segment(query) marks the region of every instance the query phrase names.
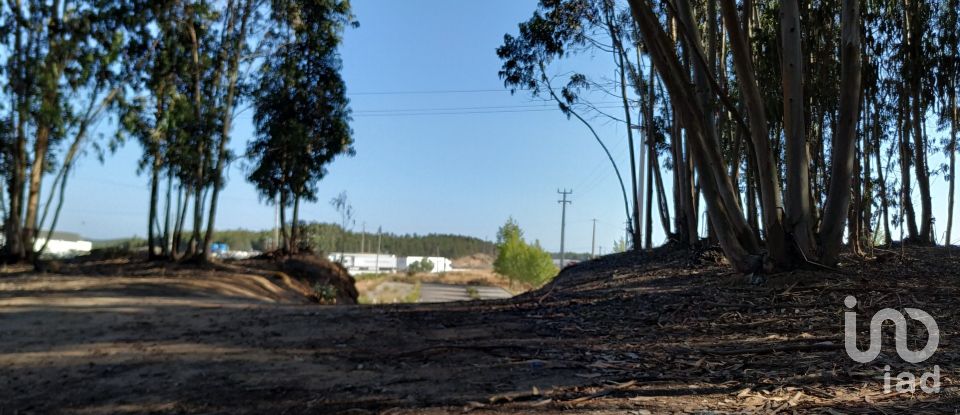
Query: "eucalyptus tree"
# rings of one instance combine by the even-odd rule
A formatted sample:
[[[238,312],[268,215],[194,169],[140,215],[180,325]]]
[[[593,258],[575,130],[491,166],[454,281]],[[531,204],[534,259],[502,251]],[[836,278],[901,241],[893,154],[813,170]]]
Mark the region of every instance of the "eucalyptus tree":
[[[213,93],[214,121],[219,129],[214,136],[216,140],[210,162],[212,169],[209,184],[211,188],[205,236],[203,237],[202,260],[209,260],[214,236],[215,222],[220,192],[224,184],[224,170],[232,157],[227,146],[231,137],[232,123],[237,105],[242,98],[241,81],[241,60],[249,61],[249,57],[257,52],[251,49],[248,44],[258,20],[261,0],[227,0],[224,11],[224,20],[214,66],[211,80]]]
[[[40,1],[14,0],[3,4],[0,25],[6,83],[4,89],[9,106],[5,115],[10,126],[4,137],[3,156],[5,166],[7,201],[4,229],[5,236],[4,255],[7,261],[30,260],[36,255],[34,248],[40,227],[54,228],[62,206],[67,179],[76,157],[88,150],[101,151],[103,147],[90,142],[90,128],[107,113],[122,106],[126,90],[124,85],[129,80],[119,61],[131,57],[124,53],[132,28],[151,17],[150,3],[145,1],[70,0]],[[44,177],[51,171],[57,171],[44,208],[40,209]],[[55,194],[58,201],[50,223],[45,223]]]
[[[711,75],[691,19],[684,16],[684,1],[672,13],[682,24],[679,30],[692,60],[694,73],[699,82],[693,82],[677,53],[677,44],[669,35],[649,0],[630,0],[630,6],[653,62],[667,87],[690,139],[708,213],[720,244],[727,257],[736,268],[747,272],[835,262],[843,235],[843,226],[850,200],[849,184],[852,172],[860,98],[860,8],[857,0],[845,0],[841,6],[840,75],[841,94],[839,101],[837,131],[833,136],[829,188],[819,229],[807,219],[813,216],[813,207],[809,200],[810,184],[801,170],[809,169],[803,135],[803,110],[795,106],[804,103],[802,84],[804,69],[802,62],[800,9],[796,1],[780,2],[780,24],[783,55],[780,60],[785,128],[793,131],[785,136],[787,153],[786,170],[793,179],[788,180],[785,194],[791,209],[785,211],[780,198],[779,169],[768,140],[770,124],[765,121],[767,103],[761,97],[753,66],[753,55],[745,26],[733,0],[720,0],[720,8],[733,56],[733,64],[746,112],[757,168],[764,221],[764,240],[760,241],[743,216],[735,188],[719,150],[715,127],[704,114],[709,110],[695,85],[702,89],[706,83],[719,98],[723,93],[714,82],[702,82]]]
[[[952,242],[953,212],[954,207],[957,141],[957,136],[960,122],[957,99],[958,89],[960,89],[960,18],[960,0],[947,0],[941,4],[936,23],[937,29],[936,44],[940,53],[938,59],[935,93],[939,98],[939,123],[951,132],[944,148],[948,155],[949,162],[948,173],[949,186],[948,195],[948,208],[945,241],[945,245],[950,246]]]
[[[654,172],[645,171],[644,165],[658,164],[654,153],[656,134],[651,131],[655,124],[650,120],[652,113],[646,111],[648,100],[646,81],[638,68],[642,65],[640,47],[628,14],[616,0],[542,0],[531,18],[519,24],[519,33],[515,36],[507,33],[497,53],[503,62],[499,75],[511,92],[526,90],[534,97],[553,101],[568,118],[575,118],[585,126],[601,147],[611,164],[620,184],[629,231],[632,237],[634,250],[643,246],[641,221],[643,186],[642,176],[654,177]],[[629,197],[618,165],[590,120],[595,115],[625,124],[630,173],[631,197]],[[557,82],[560,76],[551,73],[551,63],[579,54],[583,55],[597,52],[611,55],[615,70],[614,79],[608,80],[599,74],[569,73],[566,81]],[[615,97],[623,114],[617,117],[604,111],[609,108],[590,101],[589,91],[600,91],[602,96]],[[638,157],[634,130],[639,130],[642,123],[633,121],[635,116],[637,120],[644,120],[642,124],[647,133]],[[661,201],[660,212],[667,212],[661,180],[656,180],[657,194]],[[670,236],[669,218],[661,217],[666,233]],[[644,155],[649,148],[652,156]]]
[[[248,145],[247,155],[254,165],[248,177],[264,198],[279,205],[284,213],[287,206],[293,206],[293,225],[289,237],[284,233],[284,248],[295,254],[298,248],[299,209],[301,201],[317,201],[317,183],[327,174],[327,167],[338,155],[354,155],[349,101],[346,95],[346,86],[340,74],[341,64],[338,48],[345,27],[358,25],[351,12],[349,2],[342,0],[309,0],[305,1],[273,0],[271,29],[264,38],[271,52],[265,59],[259,73],[259,87],[254,99],[257,138]]]

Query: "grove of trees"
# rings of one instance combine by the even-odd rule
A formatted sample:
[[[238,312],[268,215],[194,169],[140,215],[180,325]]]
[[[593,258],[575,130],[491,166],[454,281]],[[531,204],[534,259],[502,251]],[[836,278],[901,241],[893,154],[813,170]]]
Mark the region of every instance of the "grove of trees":
[[[876,243],[892,243],[891,224],[902,229],[901,243],[936,244],[930,178],[942,173],[949,181],[948,209],[944,239],[949,244],[953,219],[958,119],[957,99],[960,71],[958,1],[758,0],[541,0],[532,18],[520,24],[518,35],[508,34],[497,52],[503,63],[500,75],[508,88],[555,101],[562,112],[584,124],[614,162],[593,123],[607,121],[625,123],[630,154],[629,187],[621,184],[632,249],[650,248],[654,212],[671,242],[686,246],[717,242],[734,268],[746,272],[833,267],[845,242],[855,254]],[[578,56],[610,56],[614,73],[555,73],[557,61]],[[668,198],[661,165],[671,172],[672,193]],[[931,157],[942,152],[946,161],[943,166],[931,166]],[[705,239],[700,234],[702,212],[706,213]]]
[[[29,261],[39,253],[33,246],[41,229],[55,230],[71,169],[79,156],[89,152],[99,156],[132,138],[144,147],[139,170],[150,178],[150,202],[147,212],[147,239],[151,258],[209,260],[220,193],[224,185],[227,166],[238,156],[230,151],[233,123],[240,107],[253,107],[257,136],[247,155],[252,162],[249,177],[266,200],[293,208],[295,220],[299,201],[316,199],[316,183],[325,175],[325,166],[339,154],[352,154],[350,116],[337,50],[344,28],[356,24],[347,0],[13,0],[0,4],[0,65],[3,85],[0,112],[0,171],[4,177],[3,222],[3,258],[8,261]],[[100,137],[91,131],[104,119],[111,119],[112,137]],[[45,178],[52,176],[48,190],[44,191]]]
[[[301,244],[310,247],[314,252],[331,254],[339,252],[341,246],[348,252],[377,252],[378,241],[382,253],[403,256],[440,256],[453,259],[484,252],[493,256],[496,248],[492,242],[472,237],[448,234],[428,234],[424,235],[391,233],[385,232],[379,235],[375,232],[359,232],[355,230],[343,230],[338,223],[301,222],[299,226]],[[215,241],[227,243],[233,250],[251,250],[266,251],[273,248],[273,232],[269,230],[260,231],[244,230],[217,230],[214,235]]]

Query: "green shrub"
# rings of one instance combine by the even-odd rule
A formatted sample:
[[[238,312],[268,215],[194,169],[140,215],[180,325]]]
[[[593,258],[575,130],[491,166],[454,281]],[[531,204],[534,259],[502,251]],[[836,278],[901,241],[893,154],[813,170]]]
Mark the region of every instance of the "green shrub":
[[[498,230],[498,240],[497,244],[498,254],[494,264],[494,271],[507,277],[512,281],[520,281],[537,286],[541,285],[557,274],[558,270],[554,264],[550,255],[540,247],[539,243],[528,244],[523,240],[522,231],[516,221],[511,218]]]
[[[420,273],[430,273],[434,268],[434,263],[427,258],[424,258],[419,261],[416,261],[408,265],[407,274],[411,276]]]
[[[335,304],[337,300],[337,295],[338,291],[336,287],[330,284],[326,284],[317,282],[319,283],[315,283],[313,287],[314,295],[318,302],[322,304]]]

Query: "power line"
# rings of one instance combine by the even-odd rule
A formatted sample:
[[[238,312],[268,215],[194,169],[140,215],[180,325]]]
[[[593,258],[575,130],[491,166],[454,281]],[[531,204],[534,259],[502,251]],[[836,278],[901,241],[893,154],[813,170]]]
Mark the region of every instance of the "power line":
[[[418,95],[441,94],[481,93],[504,92],[511,92],[507,89],[500,88],[502,89],[474,89],[452,90],[431,90],[383,91],[351,92],[346,93],[348,95],[360,96],[367,95]]]
[[[510,113],[539,112],[557,111],[557,108],[532,108],[524,109],[520,108],[518,109],[464,111],[429,112],[396,112],[392,113],[388,112],[376,113],[371,114],[358,112],[354,113],[354,117],[391,117],[414,116],[452,115],[464,115],[487,114]],[[604,107],[596,107],[599,108],[606,108]]]
[[[537,104],[509,105],[477,106],[457,107],[412,108],[375,109],[360,109],[353,112],[355,113],[367,113],[416,112],[439,111],[483,110],[502,109],[544,108],[557,108],[556,104],[551,101]],[[594,105],[610,105],[618,103],[611,101],[609,102],[598,102]]]

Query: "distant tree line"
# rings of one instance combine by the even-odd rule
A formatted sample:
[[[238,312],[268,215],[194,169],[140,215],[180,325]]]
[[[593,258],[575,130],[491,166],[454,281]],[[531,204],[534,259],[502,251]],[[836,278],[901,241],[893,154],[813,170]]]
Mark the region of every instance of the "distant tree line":
[[[496,248],[492,242],[473,237],[448,234],[429,234],[425,235],[384,233],[381,235],[380,248],[381,253],[403,256],[440,256],[452,259],[479,253],[494,255]],[[329,254],[339,252],[342,239],[345,252],[368,252],[373,253],[377,251],[377,232],[364,233],[353,231],[343,232],[339,224],[310,222],[300,224],[301,242],[315,252],[320,252]],[[274,248],[272,230],[255,231],[249,230],[224,230],[215,232],[214,241],[228,244],[232,250],[249,250],[266,251]]]

